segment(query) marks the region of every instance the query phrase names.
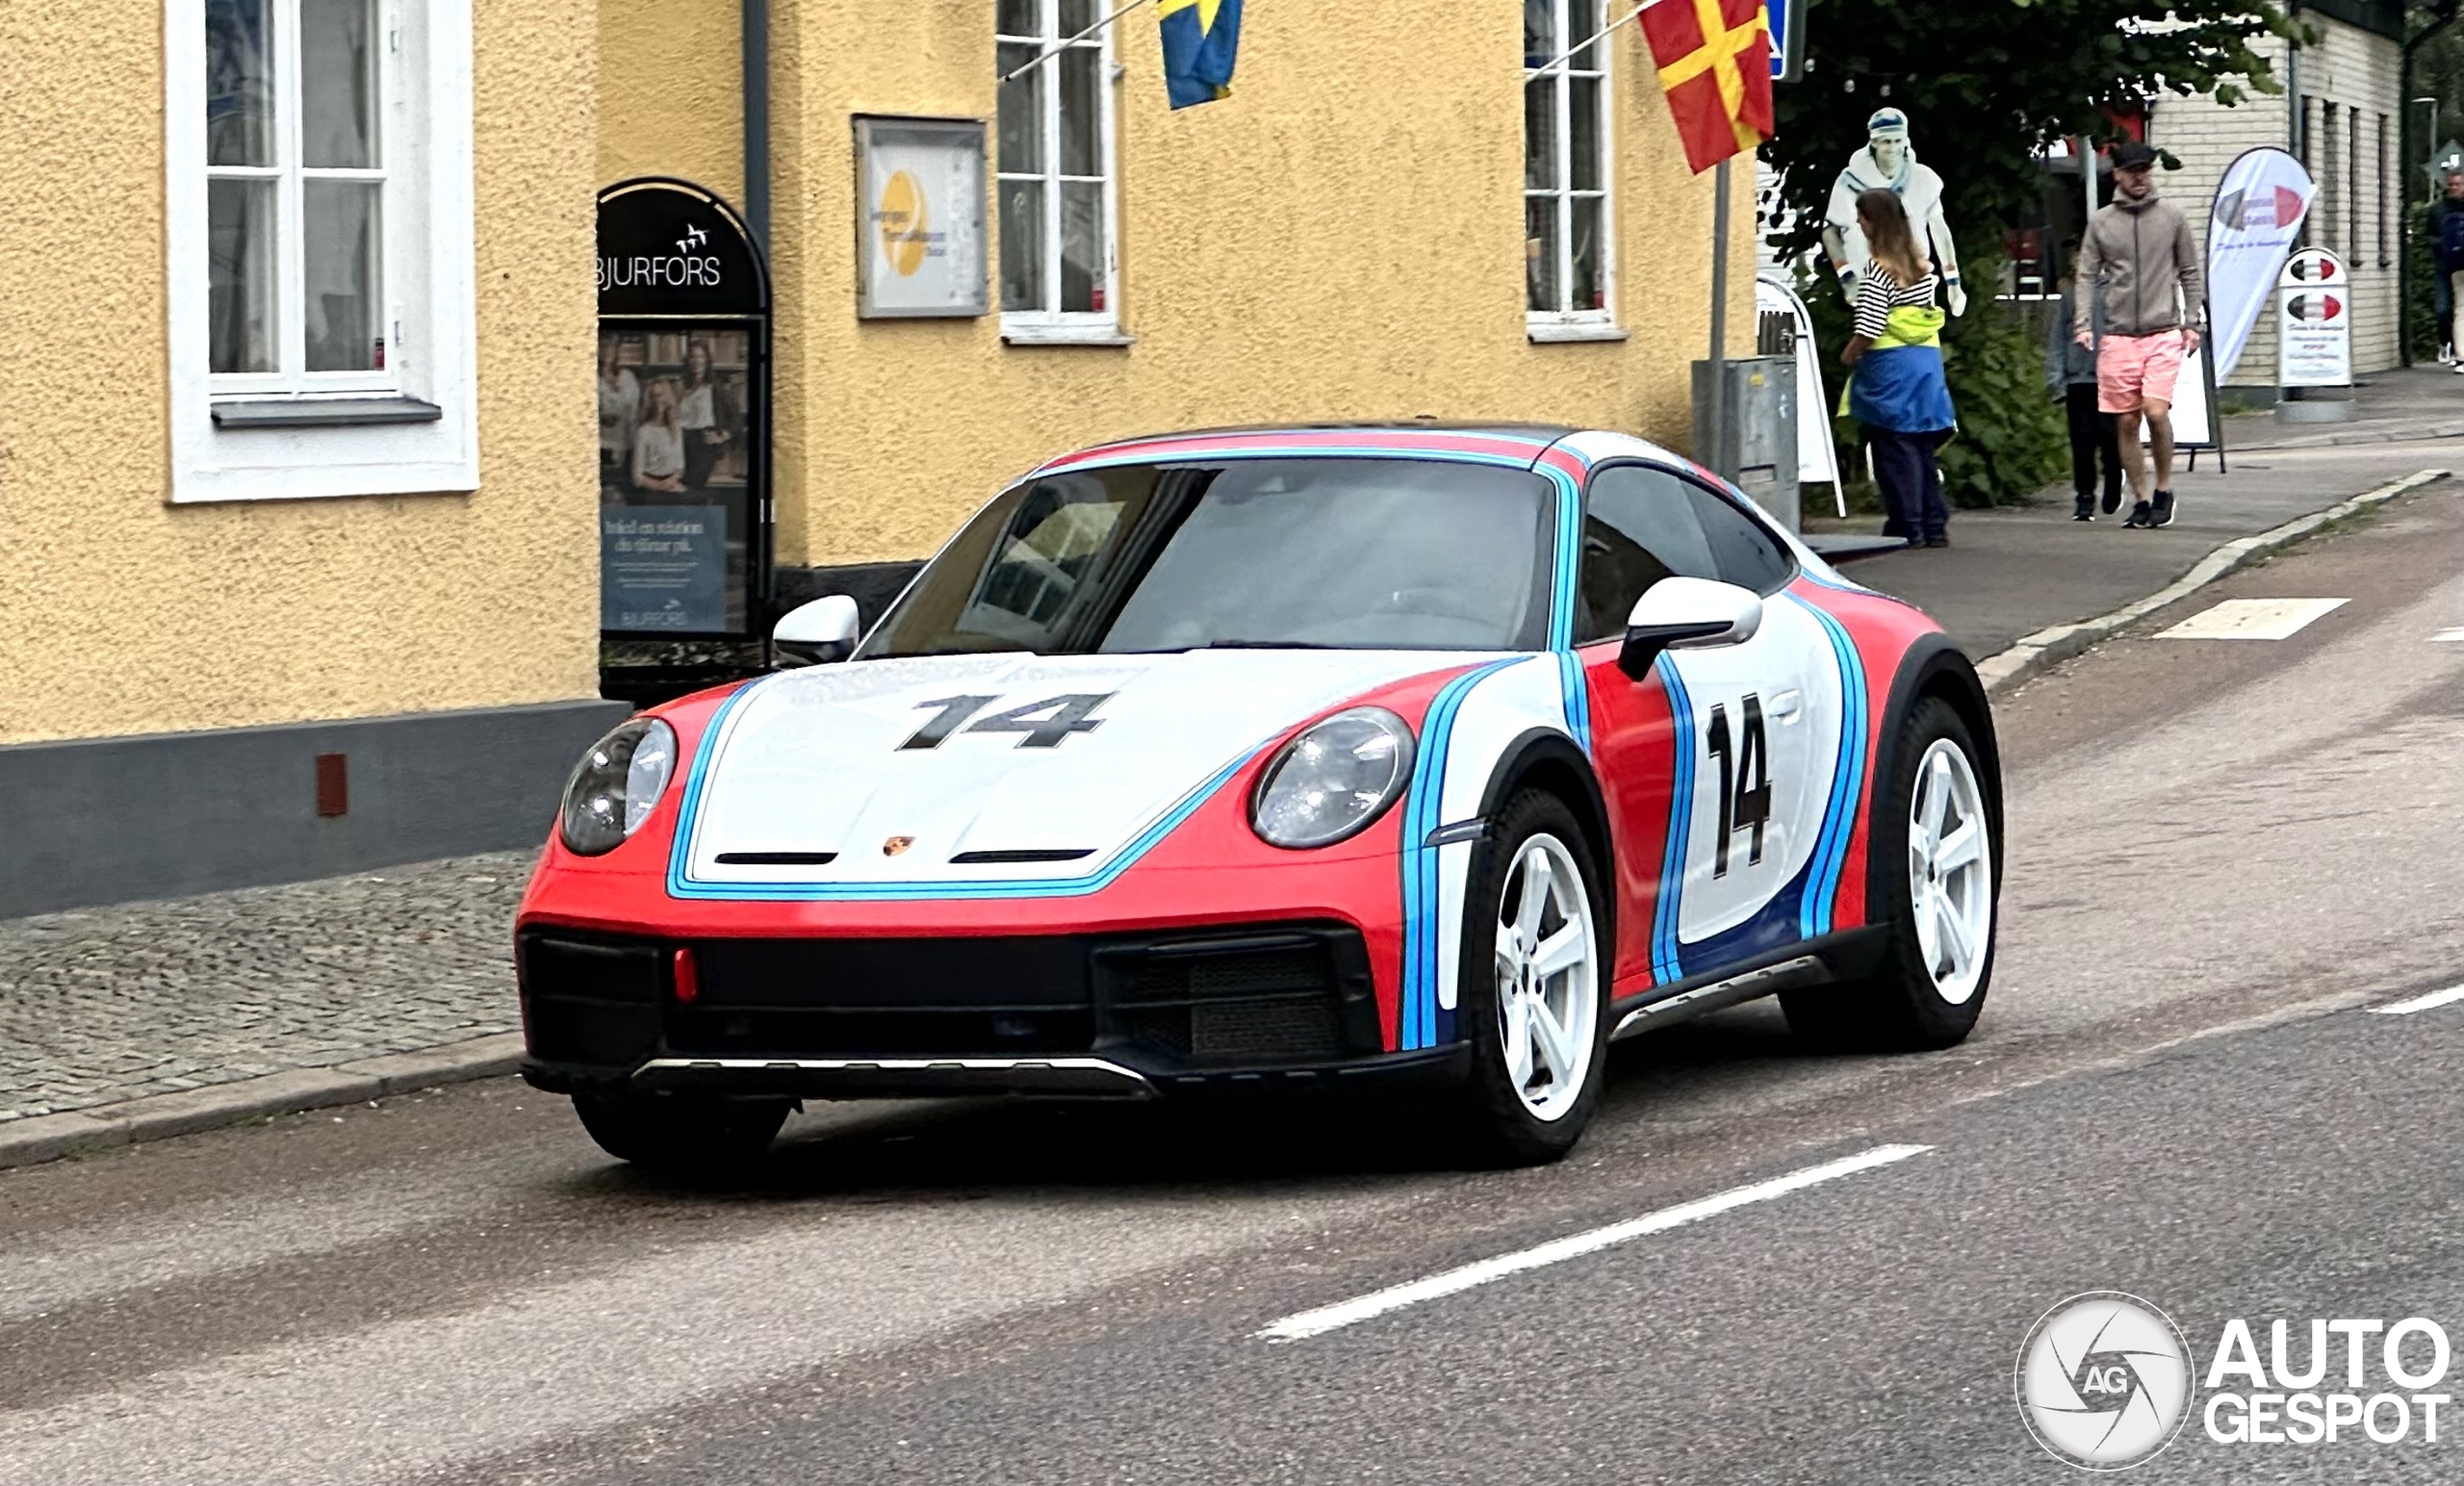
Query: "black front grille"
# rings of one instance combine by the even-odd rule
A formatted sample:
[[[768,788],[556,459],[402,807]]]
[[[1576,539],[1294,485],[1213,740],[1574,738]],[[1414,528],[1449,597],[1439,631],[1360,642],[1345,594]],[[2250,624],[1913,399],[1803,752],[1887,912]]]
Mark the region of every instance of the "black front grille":
[[[677,1007],[670,1019],[670,1041],[680,1055],[732,1057],[778,1055],[814,1057],[1010,1056],[1086,1054],[1094,1040],[1094,1011],[1086,971],[1086,942],[1073,936],[896,939],[704,940],[694,945],[702,988],[693,1005]]]
[[[526,933],[519,952],[531,1053],[539,1061],[629,1070],[650,1058],[807,1059],[1106,1056],[1159,1071],[1322,1063],[1383,1050],[1363,941],[1348,928],[1308,925],[1200,935],[703,939],[684,944],[596,939],[551,930]],[[678,948],[692,950],[696,986],[690,1002],[677,998],[671,966]]]
[[[1297,932],[1106,947],[1096,952],[1097,974],[1116,1035],[1133,1048],[1191,1066],[1229,1066],[1326,1062],[1379,1046],[1365,958],[1355,935],[1322,932]]]

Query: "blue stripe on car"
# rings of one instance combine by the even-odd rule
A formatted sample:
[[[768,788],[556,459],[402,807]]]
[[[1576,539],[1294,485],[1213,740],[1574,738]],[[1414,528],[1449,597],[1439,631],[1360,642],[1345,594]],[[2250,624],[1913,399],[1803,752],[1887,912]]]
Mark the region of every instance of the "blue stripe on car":
[[[1655,979],[1663,985],[1681,978],[1679,939],[1680,912],[1694,791],[1694,724],[1690,699],[1673,657],[1664,653],[1654,662],[1671,709],[1673,759],[1666,840],[1655,910],[1653,949]]]
[[[1446,768],[1454,722],[1467,694],[1482,679],[1527,657],[1514,656],[1483,664],[1451,679],[1434,697],[1422,728],[1414,777],[1404,806],[1401,877],[1404,921],[1403,981],[1399,995],[1398,1043],[1400,1050],[1431,1047],[1450,1038],[1452,1014],[1438,1003],[1440,863],[1441,850],[1425,847],[1426,836],[1440,824]]]
[[[1831,933],[1835,903],[1861,796],[1868,722],[1868,700],[1861,659],[1852,639],[1838,620],[1815,604],[1802,604],[1825,629],[1838,672],[1841,693],[1841,731],[1830,795],[1812,858],[1808,885],[1801,904],[1799,930],[1808,938]]]

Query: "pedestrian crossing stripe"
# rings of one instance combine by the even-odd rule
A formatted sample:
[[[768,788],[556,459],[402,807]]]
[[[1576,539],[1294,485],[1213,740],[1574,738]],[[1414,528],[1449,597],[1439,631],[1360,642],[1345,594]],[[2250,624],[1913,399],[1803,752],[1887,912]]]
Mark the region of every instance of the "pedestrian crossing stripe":
[[[2441,630],[2428,638],[2433,642],[2464,642],[2464,627],[2456,627]]]
[[[2289,638],[2320,618],[2349,602],[2346,598],[2325,599],[2250,599],[2223,601],[2159,633],[2156,638],[2228,640],[2280,640]]]

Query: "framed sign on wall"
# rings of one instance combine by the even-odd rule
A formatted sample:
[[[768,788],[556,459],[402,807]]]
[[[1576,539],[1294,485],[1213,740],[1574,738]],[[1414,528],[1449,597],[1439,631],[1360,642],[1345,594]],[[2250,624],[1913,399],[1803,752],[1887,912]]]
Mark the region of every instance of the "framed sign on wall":
[[[859,318],[973,318],[989,313],[985,196],[985,126],[981,120],[856,115]]]

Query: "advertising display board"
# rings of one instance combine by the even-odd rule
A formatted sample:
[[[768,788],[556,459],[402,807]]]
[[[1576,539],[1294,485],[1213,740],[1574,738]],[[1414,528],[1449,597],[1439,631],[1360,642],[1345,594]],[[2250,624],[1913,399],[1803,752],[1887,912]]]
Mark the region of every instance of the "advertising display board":
[[[608,187],[600,196],[598,384],[603,634],[611,638],[757,640],[766,626],[771,586],[768,287],[759,253],[735,213],[719,197],[688,182],[648,177]]]
[[[2345,264],[2337,254],[2322,247],[2302,250],[2288,260],[2278,280],[2279,387],[2346,387],[2351,383],[2350,333],[2352,321],[2351,287]]]
[[[858,115],[854,120],[859,197],[859,313],[861,318],[980,317],[989,312],[986,220],[985,131],[981,121]]]
[[[2207,270],[2214,382],[2228,380],[2269,298],[2279,269],[2301,229],[2315,189],[2311,177],[2298,161],[2285,151],[2270,147],[2246,151],[2232,162],[2220,181],[2211,205]]]

